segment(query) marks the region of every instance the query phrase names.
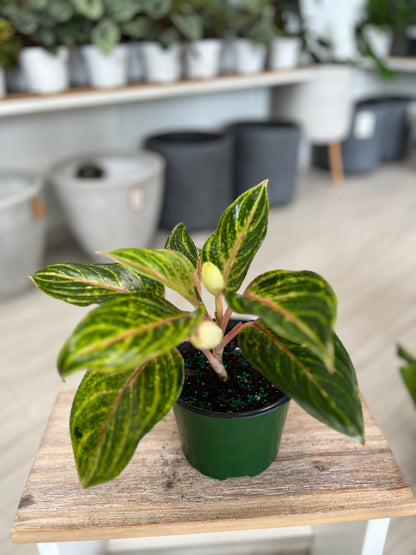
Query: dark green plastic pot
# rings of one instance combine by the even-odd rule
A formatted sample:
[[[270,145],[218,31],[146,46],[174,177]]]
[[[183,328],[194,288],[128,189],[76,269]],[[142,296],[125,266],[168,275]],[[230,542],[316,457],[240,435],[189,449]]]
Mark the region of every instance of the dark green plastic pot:
[[[180,400],[174,405],[174,412],[181,437],[184,454],[192,466],[205,475],[221,480],[231,477],[259,475],[275,460],[279,447],[281,435],[287,414],[290,398],[286,396],[274,404],[257,410],[243,413],[224,413],[209,411],[192,406]]]

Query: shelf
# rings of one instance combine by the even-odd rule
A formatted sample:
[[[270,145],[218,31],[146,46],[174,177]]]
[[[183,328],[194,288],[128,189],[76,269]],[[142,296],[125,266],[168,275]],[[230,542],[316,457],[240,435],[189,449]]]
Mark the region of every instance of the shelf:
[[[177,428],[171,411],[141,442],[134,456],[122,474],[112,481],[83,491],[79,484],[70,442],[68,422],[74,391],[59,394],[29,478],[11,532],[12,541],[19,543],[112,539],[274,528],[403,516],[416,514],[416,501],[397,465],[386,441],[368,409],[364,406],[366,442],[365,447],[319,423],[292,402],[285,427],[278,456],[269,468],[258,476],[237,478],[220,481],[205,477],[188,464],[182,452]]]
[[[10,94],[0,100],[0,117],[4,117],[35,113],[66,110],[115,104],[130,103],[181,96],[212,93],[263,87],[270,87],[301,82],[313,78],[315,71],[310,66],[291,70],[273,71],[268,71],[252,75],[226,75],[207,80],[183,80],[170,84],[157,85],[144,83],[134,84],[119,88],[102,90],[96,89],[70,89],[62,93],[52,95]]]

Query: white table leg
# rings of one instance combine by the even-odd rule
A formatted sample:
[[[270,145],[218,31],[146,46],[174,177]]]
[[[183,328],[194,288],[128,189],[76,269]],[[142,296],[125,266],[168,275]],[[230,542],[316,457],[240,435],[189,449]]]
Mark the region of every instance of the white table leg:
[[[38,543],[37,545],[40,555],[103,555],[106,551],[106,541],[80,541],[76,542],[43,543]]]
[[[362,550],[361,555],[382,555],[387,534],[388,528],[390,521],[389,517],[384,519],[380,519],[372,520],[368,521]]]

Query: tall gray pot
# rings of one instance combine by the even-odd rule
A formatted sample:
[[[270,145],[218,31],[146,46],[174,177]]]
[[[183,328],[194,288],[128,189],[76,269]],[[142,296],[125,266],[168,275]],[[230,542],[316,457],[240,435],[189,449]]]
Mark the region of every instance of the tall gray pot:
[[[232,142],[230,137],[215,133],[195,131],[185,131],[156,135],[148,138],[145,143],[147,149],[155,151],[162,155],[166,162],[166,172],[165,195],[162,212],[161,223],[162,228],[170,229],[180,222],[184,223],[189,230],[213,229],[217,224],[220,216],[230,203],[232,196]]]
[[[381,142],[380,146],[381,152],[381,159],[384,161],[395,161],[405,158],[408,153],[411,128],[408,121],[408,112],[409,106],[412,101],[410,98],[400,97],[388,97],[380,99],[380,108],[383,112],[382,119],[382,123]]]
[[[0,178],[0,297],[16,294],[25,288],[29,282],[26,277],[39,269],[42,263],[45,245],[45,235],[46,231],[44,214],[39,199],[42,183],[39,179],[29,175],[18,173],[1,173]]]
[[[257,121],[239,122],[228,127],[228,134],[234,138],[234,196],[239,195],[265,179],[269,179],[268,193],[270,205],[282,205],[291,201],[295,193],[298,165],[298,158],[301,135],[300,127],[292,123],[276,120],[277,121]]]

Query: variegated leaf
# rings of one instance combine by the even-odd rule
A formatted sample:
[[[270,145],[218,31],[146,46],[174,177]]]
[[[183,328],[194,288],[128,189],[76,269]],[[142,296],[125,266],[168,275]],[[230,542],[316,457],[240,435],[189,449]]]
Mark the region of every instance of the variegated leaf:
[[[120,264],[57,264],[48,266],[30,276],[35,285],[45,293],[57,299],[79,306],[86,306],[92,304],[100,304],[118,296],[140,292],[148,292],[159,296],[164,296],[164,288],[160,283],[145,277],[134,274]]]
[[[184,225],[185,224],[180,223],[172,230],[166,242],[165,248],[169,250],[177,251],[187,257],[194,267],[196,269],[198,265],[198,260],[199,258],[198,251],[193,241],[189,235]]]
[[[147,295],[131,295],[114,299],[98,307],[85,316],[64,345],[58,359],[58,370],[63,377],[79,370],[87,368],[114,371],[120,371],[133,368],[169,350],[184,341],[203,318],[205,310],[202,304],[193,313],[181,311],[163,298]]]
[[[81,382],[73,403],[70,420],[70,429],[74,455],[81,484],[84,488],[111,480],[120,474],[132,457],[141,438],[159,421],[164,417],[180,395],[184,381],[183,360],[177,350],[174,349],[151,360],[138,368],[117,373],[105,373],[97,371],[88,371]]]
[[[243,295],[239,295],[232,292],[226,292],[226,300],[230,307],[237,313],[253,314],[261,317],[268,326],[273,329],[275,333],[289,340],[306,346],[322,360],[328,368],[332,369],[334,355],[332,337],[332,330],[335,322],[337,301],[334,292],[328,283],[316,273],[308,271],[297,271],[275,270],[260,275],[250,283]]]
[[[415,405],[416,405],[416,358],[401,346],[398,346],[398,355],[407,363],[399,369],[402,376],[404,382],[410,394]]]
[[[257,321],[254,325],[243,328],[239,336],[239,345],[245,356],[259,371],[314,417],[336,430],[359,441],[364,443],[364,428],[361,404],[354,367],[346,351],[338,337],[333,333],[333,340],[335,349],[335,367],[333,373],[329,373],[318,357],[300,345],[286,340],[277,335],[261,321]]]
[[[264,238],[267,230],[268,216],[267,181],[265,181],[246,192],[236,199],[221,217],[217,228],[203,246],[201,256],[202,262],[210,261],[220,269],[223,275],[226,288],[232,291],[237,291],[242,283],[250,265]]]
[[[103,253],[128,268],[135,274],[151,278],[176,291],[195,305],[199,302],[196,295],[196,269],[186,256],[173,250],[162,249],[156,250],[128,248],[130,249],[119,249]]]

